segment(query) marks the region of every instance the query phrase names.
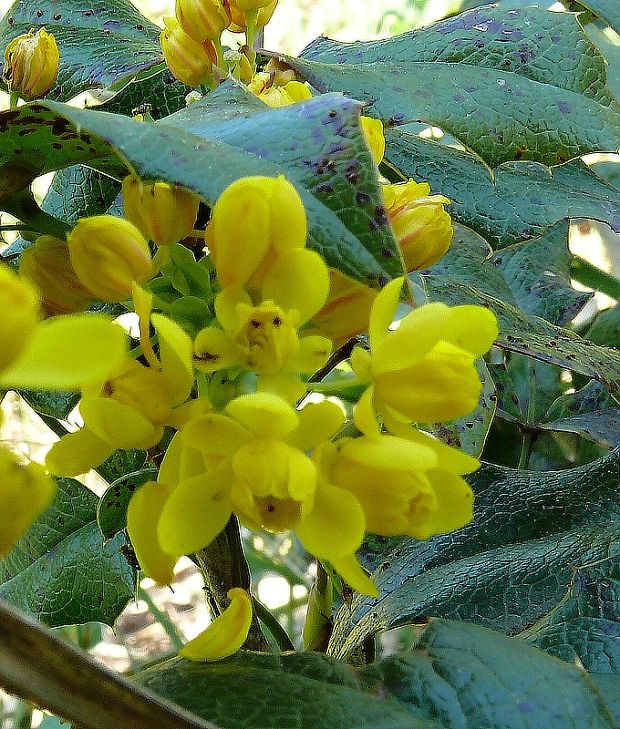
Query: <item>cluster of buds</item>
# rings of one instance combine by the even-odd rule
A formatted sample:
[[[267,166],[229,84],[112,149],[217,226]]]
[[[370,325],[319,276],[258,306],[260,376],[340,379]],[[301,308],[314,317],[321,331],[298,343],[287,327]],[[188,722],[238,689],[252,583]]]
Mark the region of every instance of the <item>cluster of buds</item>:
[[[213,88],[232,70],[237,77],[247,80],[252,76],[254,61],[253,45],[256,31],[269,21],[277,4],[277,0],[176,0],[175,17],[164,17],[165,28],[160,37],[165,60],[172,74],[184,84],[194,87],[205,85]],[[231,70],[222,49],[221,36],[224,30],[246,34],[246,44],[237,58],[233,59]]]

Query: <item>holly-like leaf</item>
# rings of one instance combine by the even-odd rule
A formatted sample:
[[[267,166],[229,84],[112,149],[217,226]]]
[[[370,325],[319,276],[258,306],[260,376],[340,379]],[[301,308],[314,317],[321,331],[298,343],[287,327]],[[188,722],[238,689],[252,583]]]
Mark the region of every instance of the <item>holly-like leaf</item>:
[[[596,15],[606,22],[618,33],[620,33],[620,9],[615,0],[579,0],[579,4],[589,9]]]
[[[579,662],[588,672],[620,675],[620,561],[615,558],[602,561],[576,570],[566,596],[558,606],[520,636],[528,643],[571,663]]]
[[[55,176],[42,204],[42,209],[46,212],[59,218],[70,224],[74,224],[80,217],[86,217],[105,213],[114,202],[120,191],[120,184],[115,180],[91,168],[81,165],[76,165],[58,171]]]
[[[157,480],[157,469],[149,468],[128,473],[111,484],[102,496],[97,506],[96,519],[101,533],[105,539],[110,539],[125,528],[127,524],[127,508],[130,500],[135,491],[147,482]]]
[[[82,484],[71,479],[58,479],[58,496],[54,503],[32,526],[9,555],[0,564],[1,578],[0,597],[52,627],[69,624],[98,621],[111,625],[134,594],[134,574],[122,553],[125,542],[122,534],[105,543],[96,524],[97,497]]]
[[[542,235],[545,230],[559,221],[569,218],[590,218],[607,223],[615,230],[620,232],[620,193],[580,161],[550,168],[531,162],[514,162],[501,165],[492,172],[476,155],[431,140],[423,139],[411,132],[395,129],[386,131],[387,148],[386,158],[406,176],[429,182],[433,193],[445,194],[451,201],[450,214],[459,222],[470,227],[481,235],[496,249]]]
[[[69,100],[81,92],[96,87],[108,87],[153,66],[162,60],[158,39],[159,29],[138,12],[128,0],[92,0],[86,3],[75,0],[16,0],[0,23],[0,45],[3,49],[13,38],[34,28],[43,27],[55,36],[60,52],[60,65],[56,83],[48,94],[50,98]]]
[[[390,552],[375,552],[374,563],[380,562],[372,575],[381,593],[378,601],[356,596],[351,607],[342,608],[337,616],[329,652],[338,657],[346,656],[368,636],[376,632],[432,616],[471,620],[486,626],[511,632],[520,631],[554,608],[565,593],[575,565],[583,565],[620,553],[620,450],[582,467],[556,472],[519,471],[488,464],[469,478],[476,497],[474,521],[459,531],[424,541],[404,540]]]

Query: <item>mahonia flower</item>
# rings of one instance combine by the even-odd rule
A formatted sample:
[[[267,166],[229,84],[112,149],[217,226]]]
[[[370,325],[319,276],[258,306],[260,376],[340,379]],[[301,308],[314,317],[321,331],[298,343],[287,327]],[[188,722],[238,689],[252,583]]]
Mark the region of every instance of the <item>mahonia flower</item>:
[[[230,11],[226,2],[219,0],[176,0],[175,9],[176,18],[185,33],[198,43],[202,43],[206,40],[215,40],[219,38],[223,30],[227,28],[231,21]]]
[[[5,52],[4,78],[10,91],[18,93],[25,98],[36,98],[42,96],[51,88],[55,81],[58,73],[60,56],[57,44],[53,35],[41,28],[35,34],[34,29],[13,39],[7,46]]]
[[[179,651],[179,655],[192,661],[201,662],[211,662],[220,660],[234,654],[240,649],[247,638],[252,621],[252,601],[250,596],[243,588],[232,588],[227,594],[230,604],[205,630],[189,642]]]
[[[151,319],[159,340],[161,367],[147,367],[128,357],[106,378],[83,388],[79,408],[84,421],[84,428],[65,436],[53,446],[47,457],[46,466],[58,476],[75,476],[100,464],[117,449],[146,448],[153,446],[162,438],[164,425],[179,425],[177,407],[188,399],[193,382],[192,349],[191,339],[176,323],[160,314],[153,314]]]
[[[342,439],[331,446],[323,461],[328,477],[334,484],[350,491],[361,504],[365,515],[368,531],[385,536],[408,535],[417,539],[426,539],[437,534],[451,532],[469,523],[473,517],[473,491],[460,475],[476,471],[480,464],[476,459],[454,448],[448,447],[427,434],[408,428],[401,437],[390,435],[376,435]]]
[[[449,199],[441,195],[430,195],[430,187],[427,182],[419,183],[411,179],[406,183],[382,185],[382,191],[387,212],[405,264],[405,269],[409,272],[430,267],[441,259],[448,249],[453,238],[453,230],[450,216],[443,207],[450,203]]]
[[[160,41],[165,61],[170,71],[175,78],[188,86],[194,87],[214,82],[214,69],[217,65],[217,52],[212,41],[208,40],[198,42],[188,35],[175,17],[164,17],[164,24],[165,28],[160,35]]]
[[[93,297],[79,279],[72,266],[67,242],[50,235],[42,235],[20,255],[19,270],[21,276],[31,281],[37,288],[40,293],[44,309],[51,314],[63,314],[79,312],[85,310]]]
[[[263,101],[264,103],[273,108],[277,108],[291,105],[312,98],[312,94],[309,88],[304,84],[294,79],[288,80],[284,83],[280,84],[275,81],[275,75],[267,72],[259,72],[254,75],[247,88],[253,94]]]
[[[413,310],[401,320],[397,329],[390,331],[404,279],[400,278],[389,283],[378,296],[372,307],[369,329],[371,352],[355,347],[351,357],[351,365],[358,379],[369,385],[356,407],[354,416],[357,427],[367,435],[378,432],[375,413],[380,414],[389,429],[389,422],[439,422],[463,416],[475,408],[481,391],[481,384],[474,361],[489,350],[499,331],[495,315],[484,307],[469,305],[451,307],[439,302],[430,303]]]
[[[79,219],[67,238],[71,263],[82,284],[98,299],[108,302],[121,302],[131,298],[134,283],[142,283],[150,279],[154,273],[152,261],[147,241],[137,227],[127,220],[109,215],[100,215]]]
[[[173,487],[157,518],[158,548],[162,553],[176,557],[197,551],[208,545],[222,530],[233,512],[248,527],[276,532],[294,530],[305,548],[316,557],[327,560],[356,589],[367,594],[376,594],[376,589],[357,562],[354,553],[360,545],[364,532],[364,516],[359,502],[349,491],[335,486],[325,479],[307,452],[335,434],[345,421],[338,405],[327,401],[308,405],[299,413],[283,399],[271,393],[254,393],[236,398],[229,402],[224,413],[212,413],[188,422],[175,437],[164,459],[158,480]],[[129,527],[129,532],[139,554],[142,530]],[[150,543],[151,563],[159,554]]]
[[[135,225],[145,238],[152,241],[159,246],[176,243],[192,234],[196,220],[200,199],[189,190],[164,182],[144,182],[135,175],[130,175],[124,178],[122,185],[124,214],[129,221]]]

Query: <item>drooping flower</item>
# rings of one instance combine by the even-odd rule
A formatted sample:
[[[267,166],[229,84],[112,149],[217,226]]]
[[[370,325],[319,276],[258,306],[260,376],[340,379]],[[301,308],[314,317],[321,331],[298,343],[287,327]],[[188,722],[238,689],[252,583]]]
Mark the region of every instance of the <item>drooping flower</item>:
[[[214,68],[217,64],[217,52],[211,39],[198,42],[185,32],[176,17],[164,17],[164,28],[160,35],[160,41],[165,61],[170,71],[175,78],[188,86],[194,87],[214,82]]]
[[[230,604],[206,629],[188,643],[179,651],[179,655],[192,661],[201,662],[211,662],[220,660],[234,654],[240,649],[247,638],[252,621],[252,601],[250,596],[243,588],[232,588],[227,594]]]
[[[5,53],[4,78],[10,91],[15,92],[27,99],[43,96],[53,85],[58,73],[60,56],[57,44],[53,35],[41,28],[35,33],[33,28],[28,33],[18,36],[7,45]]]
[[[256,393],[235,398],[226,406],[224,414],[212,413],[191,421],[182,428],[170,456],[166,455],[163,479],[174,486],[162,509],[158,522],[159,545],[165,553],[176,557],[199,550],[209,544],[225,526],[232,512],[250,528],[277,532],[293,530],[310,553],[331,563],[356,589],[374,595],[376,590],[359,566],[354,554],[361,543],[364,531],[364,519],[361,506],[352,494],[323,478],[306,452],[330,438],[342,425],[344,417],[339,407],[328,401],[308,405],[299,413],[281,398],[271,393]]]
[[[401,320],[397,329],[390,331],[404,280],[400,278],[389,283],[378,296],[373,305],[369,325],[371,352],[358,347],[352,352],[351,365],[357,377],[369,385],[356,407],[354,416],[357,427],[368,436],[379,431],[374,414],[380,414],[388,426],[390,421],[431,423],[449,420],[465,415],[476,407],[481,389],[481,384],[474,361],[489,350],[498,333],[497,319],[491,311],[481,306],[467,305],[451,307],[439,302],[430,303],[413,310]]]

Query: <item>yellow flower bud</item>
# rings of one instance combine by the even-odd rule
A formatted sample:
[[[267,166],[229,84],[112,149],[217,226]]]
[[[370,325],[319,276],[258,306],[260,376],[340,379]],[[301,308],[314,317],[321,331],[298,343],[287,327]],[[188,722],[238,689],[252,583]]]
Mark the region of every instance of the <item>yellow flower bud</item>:
[[[230,13],[225,3],[220,0],[176,0],[176,17],[183,30],[196,42],[201,43],[207,39],[214,40],[218,38],[223,30],[229,26],[231,20]]]
[[[370,150],[372,158],[376,165],[380,164],[384,157],[386,144],[383,128],[383,124],[380,120],[364,116],[360,116],[360,123],[365,140]]]
[[[307,221],[304,205],[294,186],[282,176],[275,178],[258,176],[241,178],[225,189],[213,208],[211,220],[206,232],[205,239],[215,261],[218,278],[223,287],[249,284],[253,287],[257,287],[268,271],[270,262],[279,254],[293,248],[301,248],[305,246],[307,235]]]
[[[40,305],[39,296],[36,290],[29,282],[19,278],[8,266],[0,265],[0,311],[3,315],[0,319],[0,372],[8,367],[22,351],[33,333],[38,323],[40,315]]]
[[[234,4],[235,4],[243,11],[248,11],[257,10],[262,8],[270,4],[272,0],[233,0]]]
[[[217,661],[236,653],[246,641],[252,621],[252,603],[250,595],[241,588],[232,588],[228,593],[230,604],[206,629],[179,651],[179,655],[193,661]]]
[[[185,32],[175,17],[165,17],[164,22],[165,28],[160,35],[160,40],[165,61],[173,76],[186,85],[196,87],[213,79],[213,66],[217,64],[217,55],[212,41],[208,40],[197,42]]]
[[[4,557],[15,545],[22,535],[31,524],[53,501],[56,491],[56,485],[47,475],[42,467],[35,463],[23,464],[15,456],[5,449],[0,449],[0,557]]]
[[[453,235],[453,230],[450,216],[445,210],[443,206],[450,203],[449,199],[441,195],[430,195],[430,186],[426,183],[418,183],[411,179],[405,183],[383,186],[383,194],[388,214],[396,237],[400,245],[407,272],[427,268],[440,260],[449,248]]]
[[[71,263],[68,246],[66,242],[49,235],[39,236],[34,245],[24,251],[20,258],[20,274],[35,284],[41,295],[44,308],[51,314],[62,314],[75,313],[86,309],[92,297],[77,276]]]
[[[198,212],[199,199],[192,191],[163,182],[144,182],[134,175],[129,175],[122,182],[124,212],[127,219],[136,226],[145,237],[159,245],[176,243],[192,233]]]
[[[231,15],[231,23],[228,29],[232,32],[242,33],[246,31],[247,27],[247,19],[245,10],[241,5],[240,0],[228,0],[229,8]],[[273,0],[270,2],[265,3],[258,8],[256,23],[256,28],[262,28],[270,21],[279,0]]]
[[[5,57],[4,78],[10,91],[19,93],[23,98],[35,98],[44,95],[52,86],[58,74],[59,62],[59,50],[54,36],[41,27],[35,35],[34,29],[12,40],[8,45],[5,51]]]
[[[127,220],[106,215],[80,219],[67,237],[71,262],[80,280],[93,295],[102,301],[115,302],[125,301],[131,297],[133,284],[146,282],[153,274],[153,267],[147,241],[137,228]]]

